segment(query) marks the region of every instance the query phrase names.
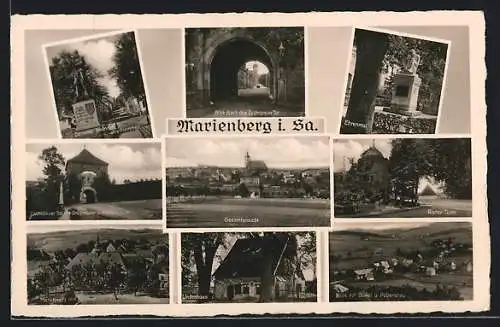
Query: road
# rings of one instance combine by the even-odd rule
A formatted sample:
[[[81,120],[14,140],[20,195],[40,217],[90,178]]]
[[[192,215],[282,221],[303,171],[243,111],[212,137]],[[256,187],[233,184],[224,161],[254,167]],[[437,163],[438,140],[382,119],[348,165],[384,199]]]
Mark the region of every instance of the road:
[[[360,218],[364,216],[372,218],[422,218],[433,217],[437,218],[442,217],[472,217],[472,200],[459,200],[434,197],[422,197],[419,199],[421,206],[418,207],[398,210],[393,210],[377,213],[370,213],[355,215]],[[348,215],[336,215],[336,217],[343,218],[348,218]]]
[[[329,200],[319,201],[300,199],[293,201],[285,199],[222,199],[193,203],[167,203],[167,228],[198,228],[211,227],[215,228],[238,227],[299,227],[330,226],[330,211]]]
[[[154,199],[149,200],[127,201],[102,203],[82,204],[76,204],[68,207],[66,213],[70,209],[76,210],[72,220],[132,220],[155,219],[161,219],[162,212],[161,199]],[[69,214],[66,214],[61,217],[62,220],[71,219]]]
[[[294,106],[279,105],[272,103],[269,97],[269,90],[266,88],[258,88],[256,89],[247,89],[239,90],[239,96],[232,99],[217,101],[211,106],[206,108],[188,110],[187,113],[188,118],[203,118],[226,117],[297,117],[304,116],[304,106],[300,107]]]

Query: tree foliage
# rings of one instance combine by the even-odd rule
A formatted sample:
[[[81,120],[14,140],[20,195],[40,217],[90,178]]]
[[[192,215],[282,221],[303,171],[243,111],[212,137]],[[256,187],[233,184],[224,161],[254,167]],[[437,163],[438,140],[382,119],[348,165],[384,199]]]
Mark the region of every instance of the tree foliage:
[[[49,68],[51,76],[51,80],[54,92],[54,96],[59,116],[64,115],[73,115],[73,110],[72,105],[76,102],[91,98],[95,100],[98,107],[102,108],[102,105],[110,101],[107,88],[98,81],[104,75],[85,60],[84,56],[80,54],[77,50],[71,52],[63,50],[57,56],[53,57]],[[87,98],[81,96],[77,96],[75,89],[75,80],[78,76],[78,70],[77,63],[81,63],[81,71],[88,94]]]
[[[417,185],[421,177],[428,176],[432,177],[440,182],[444,182],[444,190],[447,195],[454,198],[459,198],[470,199],[472,195],[471,156],[471,146],[470,139],[464,138],[448,139],[396,139],[392,140],[392,147],[390,159],[391,173],[396,186],[402,185],[413,180]]]
[[[144,88],[142,72],[141,71],[137,48],[134,31],[120,35],[115,41],[115,48],[116,50],[113,57],[114,67],[109,72],[110,76],[115,78],[122,94],[126,97],[134,97],[146,105],[146,97]]]

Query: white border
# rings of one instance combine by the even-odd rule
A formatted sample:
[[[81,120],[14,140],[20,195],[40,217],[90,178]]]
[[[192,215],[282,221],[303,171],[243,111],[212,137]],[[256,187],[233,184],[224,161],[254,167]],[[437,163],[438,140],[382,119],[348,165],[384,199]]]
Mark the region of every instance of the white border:
[[[166,205],[163,206],[165,215],[163,217],[164,232],[194,232],[198,233],[211,231],[216,232],[224,232],[239,231],[243,232],[268,231],[285,231],[294,232],[327,229],[331,229],[333,225],[333,201],[331,197],[333,194],[333,150],[330,134],[314,133],[316,134],[284,134],[249,135],[242,134],[224,135],[217,134],[204,136],[200,135],[187,134],[183,135],[164,135],[162,139],[163,149],[163,160],[162,179],[166,181],[166,169],[168,168],[166,162],[166,141],[168,138],[175,139],[190,139],[209,138],[222,140],[237,139],[248,139],[253,138],[257,139],[284,138],[317,138],[319,137],[327,139],[329,151],[329,163],[328,163],[330,183],[330,197],[329,201],[330,209],[330,224],[327,226],[297,226],[275,227],[258,226],[252,227],[197,227],[193,226],[189,227],[167,227],[167,221],[168,217],[166,207]],[[166,190],[165,195],[162,203],[166,203]]]
[[[315,278],[317,283],[316,288],[316,302],[303,301],[291,302],[280,302],[283,304],[300,304],[304,305],[311,304],[318,304],[324,301],[325,296],[324,295],[322,269],[322,257],[324,256],[325,252],[321,245],[322,239],[320,238],[324,232],[313,229],[299,231],[281,230],[275,232],[293,233],[310,232],[315,234],[316,240],[315,244],[316,258]],[[179,282],[177,286],[179,297],[177,302],[173,302],[184,306],[188,305],[201,306],[228,305],[240,305],[245,306],[249,304],[251,305],[255,304],[253,301],[233,303],[229,302],[219,303],[182,303],[182,247],[181,242],[183,234],[195,234],[212,233],[208,231],[184,231],[175,234],[178,240],[177,245],[177,252],[176,262],[178,269],[177,277]],[[253,231],[246,231],[238,229],[232,229],[234,230],[217,231],[216,233],[228,234],[235,233],[249,233]],[[281,303],[279,302],[265,303],[270,305]]]
[[[475,227],[476,226],[471,219],[466,219],[460,218],[453,220],[445,218],[437,220],[427,219],[422,220],[403,218],[396,218],[392,219],[386,219],[382,221],[377,221],[377,223],[384,224],[399,224],[401,225],[393,228],[405,229],[405,224],[417,223],[422,224],[429,223],[429,224],[452,223],[467,223],[471,228],[471,237],[473,248],[472,258],[473,266],[473,284],[472,288],[473,292],[473,300],[455,301],[396,301],[384,302],[397,306],[397,305],[408,306],[409,304],[422,303],[432,303],[432,304],[449,302],[454,303],[462,303],[473,302],[476,297],[479,290],[477,290],[478,286],[476,280],[479,271],[478,255],[476,252],[476,245],[478,241],[477,234]],[[356,301],[350,302],[330,301],[329,294],[329,282],[330,272],[329,267],[324,271],[327,275],[327,283],[325,283],[328,288],[327,293],[327,301],[330,306],[335,307],[347,307],[348,304],[354,305],[354,304],[368,307],[372,303],[383,303],[383,301]],[[371,230],[368,228],[364,228],[363,225],[367,221],[360,221],[357,219],[342,219],[342,223],[337,218],[337,223],[341,225],[345,225],[350,227],[342,230],[362,229],[365,230]],[[327,241],[324,247],[326,248],[327,256],[326,262],[329,262],[330,250],[330,236],[337,231],[334,226],[334,229],[326,232]]]
[[[470,151],[471,153],[471,176],[473,176],[474,166],[474,154],[473,149],[474,139],[468,134],[422,134],[418,135],[414,134],[404,134],[400,135],[396,134],[340,134],[331,137],[332,147],[332,154],[334,145],[337,141],[360,140],[382,140],[405,139],[470,139],[471,147]],[[440,216],[428,217],[423,217],[401,218],[404,221],[410,219],[413,221],[425,221],[429,219],[438,222],[444,221],[448,219],[451,221],[458,221],[461,219],[467,219],[471,220],[474,216],[474,207],[478,204],[474,204],[475,200],[474,193],[474,188],[472,185],[472,196],[471,200],[472,208],[471,216],[467,217]],[[360,220],[366,223],[389,221],[393,219],[399,219],[397,218],[387,218],[379,217],[375,218],[371,217],[335,217],[333,209],[332,210],[332,218],[337,222]],[[332,194],[332,206],[334,209],[334,198]],[[332,166],[335,170],[334,163],[332,158]]]
[[[342,127],[342,121],[344,110],[345,99],[347,88],[348,78],[350,67],[352,60],[352,54],[354,45],[355,32],[356,28],[352,26],[351,31],[350,43],[348,49],[348,57],[345,69],[344,75],[344,79],[342,92],[340,97],[342,100],[340,106],[339,112],[338,125],[335,129],[335,135],[340,134],[340,130]],[[349,103],[348,102],[346,106],[349,107]],[[355,69],[354,71],[353,78],[355,73]],[[347,108],[346,111],[347,112]]]
[[[351,53],[354,46],[354,41],[356,30],[363,30],[398,36],[428,41],[445,44],[447,45],[447,49],[442,81],[438,106],[438,110],[434,132],[425,134],[421,133],[403,134],[394,133],[388,134],[372,133],[358,134],[361,135],[417,135],[419,136],[424,135],[432,135],[439,134],[439,126],[442,110],[442,106],[447,78],[447,73],[449,66],[450,49],[452,45],[452,41],[436,38],[413,34],[389,29],[385,28],[371,27],[363,27],[361,25],[353,27],[353,31],[352,40],[350,48]],[[350,52],[348,59],[345,76],[345,84],[344,89],[346,89],[347,83],[347,77],[352,57]],[[357,135],[355,134],[341,134],[340,130],[342,126],[341,122],[343,117],[342,113],[344,108],[341,108],[340,113],[339,127],[337,129],[339,134],[344,135]],[[344,93],[342,105],[344,104],[345,98],[345,90]]]
[[[141,315],[150,314],[158,316],[212,316],[220,314],[229,316],[246,313],[261,314],[267,313],[296,314],[315,313],[319,314],[344,313],[373,313],[386,314],[403,312],[407,313],[450,312],[481,312],[489,309],[490,281],[489,277],[490,257],[489,231],[486,192],[486,150],[486,111],[484,85],[486,70],[484,59],[485,52],[484,37],[485,26],[483,13],[478,11],[429,11],[425,12],[338,12],[296,13],[292,14],[272,13],[155,15],[37,15],[26,16],[16,15],[12,17],[11,41],[12,79],[12,140],[11,155],[12,161],[12,255],[11,308],[13,315],[53,317],[103,316],[126,314]],[[136,29],[198,27],[203,25],[216,27],[285,26],[330,27],[350,27],[358,25],[408,27],[426,26],[441,27],[465,26],[469,27],[470,103],[471,133],[473,154],[472,158],[474,187],[473,194],[474,207],[473,212],[474,248],[475,258],[474,301],[458,302],[409,302],[396,305],[392,302],[350,303],[332,306],[321,303],[313,305],[295,304],[278,304],[212,305],[206,306],[173,304],[166,306],[109,305],[81,306],[27,306],[23,294],[26,289],[26,261],[25,210],[23,201],[25,176],[24,167],[25,111],[25,31],[31,29],[64,30],[92,29],[97,30],[121,29],[132,27]],[[375,134],[362,134],[373,138]],[[347,136],[353,138],[353,134]]]
[[[146,306],[163,307],[168,306],[173,303],[172,298],[172,274],[175,268],[172,259],[172,255],[176,252],[172,249],[173,243],[171,234],[162,233],[161,227],[160,223],[152,224],[151,221],[144,223],[141,221],[130,221],[130,223],[124,224],[118,221],[114,221],[103,224],[96,225],[76,224],[60,224],[52,222],[40,221],[41,222],[27,224],[25,240],[27,246],[29,235],[35,234],[42,235],[46,233],[69,232],[78,233],[78,226],[90,226],[84,230],[87,231],[98,231],[104,229],[122,230],[126,232],[132,230],[141,230],[145,229],[152,230],[157,230],[160,235],[164,235],[168,243],[169,253],[168,275],[169,277],[169,302],[167,303],[141,304]],[[20,292],[25,301],[25,305],[30,307],[51,309],[48,308],[60,309],[66,307],[63,305],[27,305],[27,287],[24,287],[23,291]],[[93,307],[102,307],[113,306],[133,308],[137,304],[119,304],[115,305],[95,304],[86,304],[81,306],[92,310]],[[52,227],[50,231],[38,231],[36,227],[48,227]],[[73,225],[73,228],[63,228],[59,229],[56,227],[69,226]],[[25,268],[25,276],[27,275],[27,263]],[[27,262],[26,250],[24,261]],[[27,286],[27,278],[24,278],[26,284]]]
[[[45,145],[49,146],[53,145],[82,144],[80,145],[91,144],[113,145],[140,144],[157,144],[161,148],[161,143],[159,139],[144,138],[146,139],[28,139],[24,144],[23,153],[27,153],[27,145]],[[54,225],[94,226],[104,226],[115,222],[122,225],[142,225],[161,226],[163,219],[163,214],[161,219],[139,219],[129,220],[125,219],[109,220],[105,219],[97,220],[53,220],[39,221],[27,220],[26,213],[24,218],[27,226],[34,225],[34,226],[47,224]],[[163,184],[163,175],[160,175],[162,180],[162,186]],[[25,189],[23,195],[25,199],[26,197]],[[163,197],[162,200],[162,211],[163,209]],[[162,152],[160,152],[161,157],[163,158]],[[25,173],[25,167],[22,167]],[[25,179],[24,185],[26,185],[26,181]]]
[[[234,26],[212,26],[212,25],[200,27],[201,26],[186,26],[182,30],[182,35],[181,50],[182,60],[184,67],[182,74],[181,74],[183,83],[182,90],[184,95],[183,100],[183,117],[187,119],[208,119],[212,118],[223,119],[238,118],[242,119],[249,118],[262,118],[260,119],[269,118],[269,119],[276,118],[307,118],[309,115],[309,104],[308,100],[309,98],[308,94],[309,90],[308,84],[308,66],[309,68],[308,59],[308,31],[307,26],[296,25],[288,25],[284,26],[278,25],[264,25],[252,26],[251,24],[243,25],[234,24]],[[186,58],[186,45],[185,43],[186,29],[199,28],[215,29],[226,28],[242,28],[240,27],[263,28],[277,28],[281,27],[296,28],[302,28],[303,36],[303,51],[302,56],[304,64],[304,71],[303,75],[304,83],[304,115],[295,117],[296,116],[251,116],[205,117],[187,117],[187,95],[186,91],[187,89],[186,85],[187,81],[185,72]],[[204,56],[205,52],[202,52],[202,56]],[[214,56],[216,55],[217,51],[215,51]],[[220,43],[217,47],[221,45]]]
[[[55,97],[50,70],[50,65],[47,52],[47,48],[69,44],[73,43],[82,42],[128,33],[133,33],[135,41],[142,81],[146,98],[146,101],[149,118],[149,122],[153,137],[148,139],[155,138],[154,119],[152,115],[152,111],[150,105],[150,98],[143,66],[140,42],[138,36],[137,29],[122,29],[122,30],[110,32],[93,34],[93,35],[74,38],[54,42],[46,43],[41,46],[45,63],[47,76],[50,87],[52,104],[55,111],[56,122],[58,138],[62,139],[62,132],[60,126],[60,122],[56,104]],[[66,138],[64,139],[79,140],[87,140],[87,138]],[[100,140],[104,138],[96,138]]]

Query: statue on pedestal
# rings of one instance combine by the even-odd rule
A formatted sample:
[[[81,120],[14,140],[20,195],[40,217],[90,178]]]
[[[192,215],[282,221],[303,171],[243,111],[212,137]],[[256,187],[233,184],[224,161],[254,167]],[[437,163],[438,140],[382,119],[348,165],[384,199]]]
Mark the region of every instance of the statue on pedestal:
[[[405,62],[404,69],[407,72],[415,75],[420,64],[420,60],[421,58],[419,54],[418,55],[415,49],[411,49],[410,52],[407,57]]]
[[[73,83],[75,94],[75,98],[76,102],[84,100],[89,97],[89,93],[87,87],[87,82],[85,68],[84,70],[85,64],[85,60],[82,58],[75,58],[74,65],[75,67],[73,71]]]

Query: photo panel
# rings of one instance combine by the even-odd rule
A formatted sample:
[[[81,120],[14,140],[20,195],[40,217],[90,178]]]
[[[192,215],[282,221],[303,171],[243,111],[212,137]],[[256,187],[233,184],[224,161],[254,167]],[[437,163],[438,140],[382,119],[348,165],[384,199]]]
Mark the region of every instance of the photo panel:
[[[435,218],[472,217],[472,168],[471,137],[428,138],[394,137],[379,136],[370,138],[333,138],[334,173],[333,210],[335,218]]]
[[[228,28],[185,28],[185,74],[186,96],[186,118],[237,117],[290,117],[305,116],[305,94],[304,27],[230,27]]]
[[[238,303],[317,302],[317,275],[316,232],[219,232],[215,233],[181,233],[181,304],[210,303]]]
[[[82,142],[74,141],[53,140],[49,141],[31,142],[26,144],[26,221],[60,220],[64,221],[81,220],[155,220],[162,221],[162,200],[161,141],[153,141],[120,142],[88,141]]]
[[[54,109],[57,114],[60,137],[65,139],[92,138],[153,138],[152,122],[144,80],[141,59],[135,31],[120,31],[47,44],[43,46],[46,67],[51,84]]]
[[[436,133],[445,84],[447,69],[449,48],[452,46],[450,41],[433,39],[389,31],[354,28],[352,50],[347,77],[347,81],[344,104],[340,126],[340,134],[432,134]]]
[[[232,228],[331,227],[331,184],[332,179],[330,138],[326,135],[252,136],[240,136],[229,137],[214,136],[202,137],[184,136],[180,137],[168,136],[163,139],[164,144],[165,202],[166,229],[174,228]]]
[[[153,304],[170,304],[169,267],[169,235],[162,233],[161,226],[141,225],[105,225],[97,226],[49,224],[31,224],[27,234],[27,305],[109,305],[132,304],[142,305]]]
[[[329,302],[402,301],[473,301],[473,242],[471,222],[384,222],[365,224],[344,221],[336,223],[333,230],[329,234]]]

